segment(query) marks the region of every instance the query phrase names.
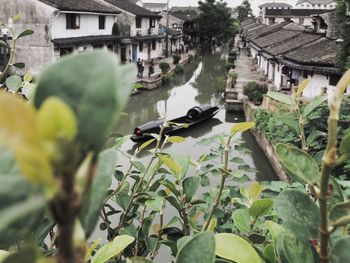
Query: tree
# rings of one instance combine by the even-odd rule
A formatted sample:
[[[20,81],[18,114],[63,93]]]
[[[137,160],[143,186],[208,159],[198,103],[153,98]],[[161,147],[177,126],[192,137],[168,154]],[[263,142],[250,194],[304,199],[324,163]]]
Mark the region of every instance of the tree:
[[[254,16],[253,15],[252,11],[251,6],[248,0],[243,0],[242,4],[241,5],[237,7],[238,15],[238,20],[241,22],[247,18],[250,17]]]
[[[342,39],[342,40],[338,49],[337,56],[337,66],[342,69],[344,70],[350,68],[350,20],[346,13],[348,8],[348,6],[350,3],[343,0],[338,0],[337,3],[336,12],[336,16],[337,30],[339,34],[339,38]]]
[[[210,0],[206,0],[205,2],[199,1],[199,8],[201,12],[197,19],[199,31],[201,42],[203,47],[210,48],[214,42],[225,43],[234,36],[233,21],[231,17],[231,9],[227,7],[226,3],[222,1]]]

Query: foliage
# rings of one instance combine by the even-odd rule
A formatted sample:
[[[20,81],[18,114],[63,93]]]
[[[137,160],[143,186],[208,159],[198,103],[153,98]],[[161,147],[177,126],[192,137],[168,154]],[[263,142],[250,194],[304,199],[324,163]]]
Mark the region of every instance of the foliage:
[[[169,71],[170,67],[169,63],[163,61],[159,63],[159,67],[161,70],[163,75],[164,74],[165,74]]]
[[[225,68],[228,72],[230,69],[234,69],[235,68],[235,64],[234,63],[226,62],[225,64]]]
[[[215,77],[214,83],[214,87],[215,91],[220,92],[221,92],[225,91],[226,81],[224,77],[217,77],[216,79]]]
[[[262,103],[263,97],[263,95],[267,93],[268,90],[266,85],[264,84],[260,84],[256,82],[248,82],[243,88],[243,94],[248,96],[249,100],[251,100],[254,104],[258,105]]]
[[[172,75],[171,73],[167,73],[163,75],[162,76],[162,83],[163,85],[166,84],[170,83],[172,79]]]
[[[230,63],[234,63],[236,61],[236,57],[234,56],[228,56],[227,62],[228,61]]]
[[[181,55],[175,54],[172,56],[173,60],[173,64],[177,65],[180,61],[181,57]]]
[[[232,78],[233,82],[233,83],[237,83],[236,82],[238,78],[238,73],[234,72],[231,72],[231,74],[230,72],[228,76]]]
[[[183,74],[184,72],[184,67],[181,65],[176,65],[175,70],[174,68],[174,73],[177,74]]]
[[[248,0],[243,0],[242,4],[241,5],[237,7],[238,17],[238,21],[240,21],[241,22],[250,17],[253,17],[253,15],[250,3]]]
[[[227,3],[223,1],[209,0],[199,1],[199,8],[201,12],[198,16],[196,21],[198,25],[201,43],[204,48],[210,48],[214,44],[213,41],[217,43],[227,43],[234,35],[233,21],[231,17],[230,10],[231,9],[227,7]]]
[[[229,52],[228,55],[230,57],[232,57],[236,58],[237,56],[237,52],[233,50]]]

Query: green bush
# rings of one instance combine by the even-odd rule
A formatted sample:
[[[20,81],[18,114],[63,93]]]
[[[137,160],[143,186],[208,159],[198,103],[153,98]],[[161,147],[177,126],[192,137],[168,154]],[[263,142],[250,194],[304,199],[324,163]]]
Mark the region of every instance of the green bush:
[[[235,57],[237,57],[237,52],[235,51],[230,51],[228,54],[228,56]]]
[[[229,63],[234,63],[236,61],[236,57],[232,56],[229,56],[227,60]]]
[[[172,78],[172,74],[171,73],[167,73],[163,75],[162,78],[162,84],[164,85],[170,83],[170,82]]]
[[[183,74],[184,72],[184,67],[181,65],[176,65],[175,69],[174,70],[175,74]]]
[[[268,90],[266,85],[260,84],[257,83],[252,81],[252,82],[247,83],[243,88],[243,93],[248,96],[249,100],[251,100],[254,104],[259,105],[261,104],[263,99],[263,95],[267,93]]]
[[[236,81],[238,78],[238,74],[235,72],[231,73],[229,73],[229,78],[230,76],[235,84],[236,82]]]
[[[221,92],[225,91],[225,88],[226,82],[224,77],[217,77],[216,79],[215,77],[214,84],[214,88],[217,92]]]
[[[180,61],[181,57],[180,55],[176,54],[172,56],[173,58],[173,64],[177,65]]]
[[[165,74],[169,71],[170,67],[169,63],[165,62],[160,62],[159,66],[160,70],[161,68],[162,74]]]
[[[228,71],[232,68],[233,70],[235,68],[235,64],[234,63],[226,62],[225,65],[226,70]]]

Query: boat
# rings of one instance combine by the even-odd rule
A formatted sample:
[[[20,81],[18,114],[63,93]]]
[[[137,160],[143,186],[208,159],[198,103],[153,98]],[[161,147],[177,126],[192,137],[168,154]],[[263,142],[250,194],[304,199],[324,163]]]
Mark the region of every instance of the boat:
[[[170,120],[169,121],[170,125],[163,130],[163,135],[172,135],[199,124],[206,120],[211,118],[219,112],[222,108],[222,107],[205,104],[206,105],[195,106],[188,110],[185,116],[183,116]],[[164,122],[164,119],[157,119],[159,120],[152,121],[135,128],[131,140],[135,142],[144,142],[154,138],[154,134],[159,134],[162,126]]]

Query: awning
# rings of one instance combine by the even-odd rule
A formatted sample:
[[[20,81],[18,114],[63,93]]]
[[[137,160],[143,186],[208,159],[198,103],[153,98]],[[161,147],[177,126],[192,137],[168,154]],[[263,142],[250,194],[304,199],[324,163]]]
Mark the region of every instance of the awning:
[[[62,47],[75,45],[90,44],[96,44],[113,43],[121,39],[122,38],[121,36],[109,35],[99,35],[97,36],[91,36],[77,37],[65,38],[53,39],[52,42],[56,44],[58,47]]]

